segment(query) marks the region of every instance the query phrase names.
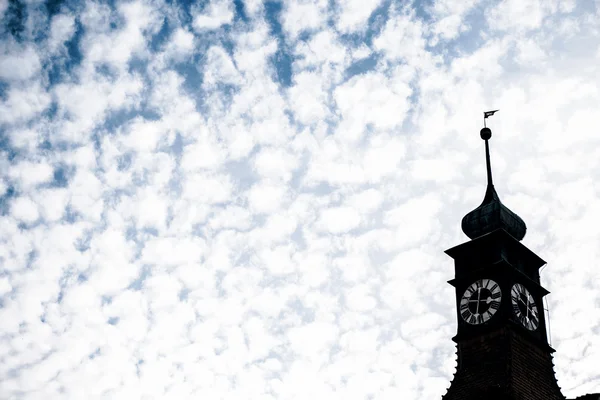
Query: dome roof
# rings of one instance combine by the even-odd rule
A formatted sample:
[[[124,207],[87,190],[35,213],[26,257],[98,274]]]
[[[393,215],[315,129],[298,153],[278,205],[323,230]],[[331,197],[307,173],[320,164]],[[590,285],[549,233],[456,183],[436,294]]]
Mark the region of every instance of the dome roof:
[[[471,239],[473,239],[498,229],[503,229],[516,239],[520,241],[524,238],[526,231],[526,224],[520,217],[505,206],[500,200],[498,195],[495,190],[493,185],[488,185],[484,199],[481,205],[466,215],[462,220],[462,231]]]
[[[503,229],[516,239],[520,241],[524,238],[526,231],[526,224],[519,216],[502,204],[494,188],[492,179],[491,166],[488,141],[491,137],[491,130],[485,126],[480,133],[481,137],[485,142],[486,157],[487,177],[488,182],[486,191],[482,204],[465,216],[462,221],[462,231],[471,239],[473,239],[498,229]]]

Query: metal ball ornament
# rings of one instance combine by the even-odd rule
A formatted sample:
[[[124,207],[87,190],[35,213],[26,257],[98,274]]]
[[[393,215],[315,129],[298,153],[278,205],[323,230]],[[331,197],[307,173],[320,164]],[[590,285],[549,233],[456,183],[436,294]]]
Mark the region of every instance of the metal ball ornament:
[[[491,138],[492,134],[491,129],[485,127],[481,129],[480,134],[481,138],[484,140],[488,140]]]

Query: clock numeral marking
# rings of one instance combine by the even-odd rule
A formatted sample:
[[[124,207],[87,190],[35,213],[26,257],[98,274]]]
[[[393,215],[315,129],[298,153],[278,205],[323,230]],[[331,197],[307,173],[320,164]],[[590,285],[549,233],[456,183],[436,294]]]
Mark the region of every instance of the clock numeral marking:
[[[497,311],[500,308],[502,293],[500,286],[494,280],[485,278],[476,281],[469,285],[465,290],[459,302],[459,312],[463,320],[468,323],[473,325],[478,324],[482,324],[489,320]]]
[[[511,296],[513,312],[519,322],[527,329],[532,331],[538,328],[539,323],[537,307],[535,301],[535,300],[526,287],[521,284],[517,283],[513,285],[511,292]]]

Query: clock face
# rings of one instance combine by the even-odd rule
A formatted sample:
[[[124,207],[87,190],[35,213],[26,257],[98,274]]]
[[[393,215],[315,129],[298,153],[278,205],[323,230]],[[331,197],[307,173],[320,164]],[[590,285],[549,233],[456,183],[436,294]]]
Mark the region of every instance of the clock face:
[[[511,292],[511,297],[513,312],[522,325],[529,330],[536,330],[539,325],[539,316],[537,307],[533,298],[529,291],[521,284],[518,283],[513,285]]]
[[[462,317],[467,323],[475,325],[484,323],[492,317],[500,307],[502,293],[499,285],[494,281],[490,279],[480,279],[469,286],[464,293],[460,301],[460,312]]]

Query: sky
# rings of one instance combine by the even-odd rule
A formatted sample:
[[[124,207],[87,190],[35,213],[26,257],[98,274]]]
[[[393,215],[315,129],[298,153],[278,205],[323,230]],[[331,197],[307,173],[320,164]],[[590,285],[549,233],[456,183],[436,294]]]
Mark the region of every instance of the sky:
[[[0,399],[436,399],[445,394],[456,368],[454,336],[457,322],[454,289],[446,282],[454,277],[454,263],[443,251],[468,240],[459,227],[462,217],[480,204],[486,187],[484,145],[479,137],[483,110],[500,109],[488,122],[495,188],[503,202],[528,224],[524,244],[549,263],[541,270],[542,283],[551,293],[547,298],[556,377],[567,397],[600,391],[600,222],[600,135],[596,126],[600,108],[600,0],[299,0],[271,1],[253,0],[14,1],[0,0]]]

